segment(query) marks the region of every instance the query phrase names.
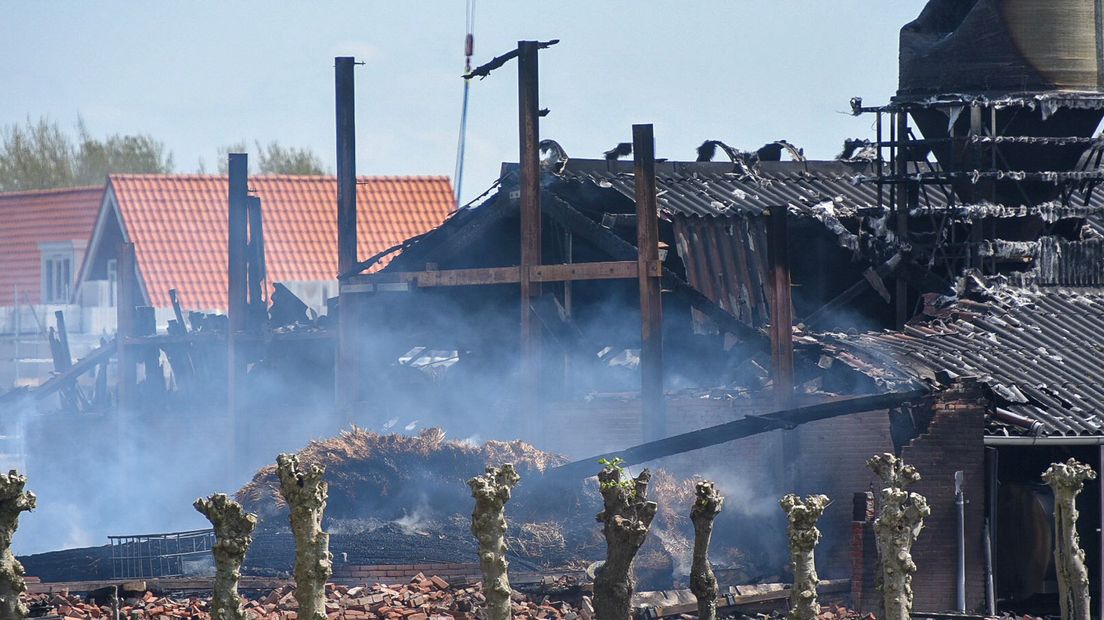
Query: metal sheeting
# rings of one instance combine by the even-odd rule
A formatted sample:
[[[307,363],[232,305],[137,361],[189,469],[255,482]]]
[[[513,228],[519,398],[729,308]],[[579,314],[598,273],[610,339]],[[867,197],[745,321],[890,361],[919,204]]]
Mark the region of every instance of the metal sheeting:
[[[706,217],[729,217],[735,215],[758,215],[770,207],[785,205],[801,211],[826,210],[840,219],[880,209],[877,183],[855,183],[857,177],[876,175],[873,164],[836,161],[760,162],[755,169],[756,177],[738,172],[733,164],[716,162],[664,162],[657,164],[657,183],[660,209],[664,214]],[[1033,206],[982,203],[967,205],[955,204],[950,209],[947,195],[935,186],[922,191],[918,207],[909,212],[914,217],[945,213],[960,219],[1026,217],[1034,214],[1049,223],[1068,218],[1095,218],[1104,220],[1104,191],[1093,192],[1088,203],[1077,193],[1067,205],[1056,201]],[[569,159],[557,176],[561,180],[590,183],[600,187],[613,189],[630,199],[635,198],[631,162]],[[889,190],[885,189],[882,204],[889,204]]]
[[[678,253],[685,265],[689,284],[746,324],[757,327],[769,321],[769,281],[766,262],[766,230],[762,218],[733,217],[729,218],[706,218],[677,216],[672,219]]]
[[[939,382],[946,376],[976,376],[1007,404],[1002,407],[1041,422],[1041,435],[1104,435],[1104,289],[1026,291],[1008,288],[998,291],[990,302],[960,301],[938,312],[935,318],[907,325],[902,332],[885,332],[854,335],[832,334],[817,337],[825,352],[870,377],[887,389]]]
[[[657,165],[658,206],[664,214],[705,217],[730,217],[736,215],[759,215],[772,206],[787,206],[800,209],[829,204],[842,212],[853,214],[859,209],[873,209],[878,207],[877,188],[869,185],[854,185],[853,180],[858,174],[871,173],[869,165],[844,162],[762,162],[756,166],[757,177],[737,172],[734,165],[716,162],[664,162]],[[569,160],[558,176],[564,180],[591,183],[600,187],[614,189],[630,199],[635,196],[631,162],[611,162],[592,160]]]

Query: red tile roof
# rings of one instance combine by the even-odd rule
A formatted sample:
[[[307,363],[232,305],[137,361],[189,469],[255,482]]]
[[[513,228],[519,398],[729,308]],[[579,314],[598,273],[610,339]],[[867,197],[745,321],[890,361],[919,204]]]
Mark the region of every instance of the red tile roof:
[[[0,290],[0,307],[13,305],[15,287],[19,289],[21,300],[35,304],[41,303],[41,258],[38,242],[78,241],[87,242],[92,232],[102,201],[104,190],[103,185],[91,187],[0,193]],[[75,279],[77,264],[72,270]]]
[[[227,290],[227,177],[206,175],[110,175],[109,183],[117,200],[128,240],[135,243],[138,267],[153,307],[169,306],[168,290],[176,287],[186,308],[225,310]],[[275,175],[250,177],[250,193],[261,197],[268,281],[335,280],[337,272],[336,177]],[[439,225],[453,209],[454,199],[448,177],[359,177],[357,187],[358,227],[358,256],[361,260]]]

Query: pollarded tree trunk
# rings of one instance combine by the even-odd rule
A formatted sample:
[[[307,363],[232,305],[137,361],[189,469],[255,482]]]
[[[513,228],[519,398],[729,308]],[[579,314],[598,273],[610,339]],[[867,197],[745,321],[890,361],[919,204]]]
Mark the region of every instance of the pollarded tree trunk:
[[[214,494],[205,499],[197,499],[193,504],[197,511],[205,515],[214,527],[216,540],[213,550],[216,566],[211,605],[211,620],[247,620],[238,591],[242,563],[252,541],[252,534],[257,524],[257,517],[244,511],[243,507],[224,494]]]
[[[322,530],[322,521],[328,495],[328,484],[323,480],[324,468],[316,464],[300,470],[298,456],[289,454],[280,454],[277,460],[277,472],[279,477],[281,494],[289,507],[291,528],[296,541],[295,596],[299,606],[298,617],[303,620],[326,620],[325,599],[325,584],[332,573],[332,556],[329,551],[329,535]]]
[[[26,590],[23,567],[11,551],[12,538],[18,526],[18,519],[21,512],[33,510],[37,501],[34,494],[24,490],[26,478],[12,469],[6,476],[0,475],[0,620],[21,620],[29,611],[19,598]]]
[[[694,527],[695,534],[692,564],[690,574],[690,589],[697,599],[699,620],[716,620],[716,601],[718,593],[718,583],[710,564],[708,551],[715,518],[723,509],[724,498],[711,481],[698,481],[695,486],[696,499],[689,514]]]
[[[486,602],[486,620],[508,620],[512,619],[511,602],[511,588],[508,576],[507,547],[505,539],[507,524],[505,517],[505,505],[511,496],[511,488],[521,480],[512,464],[504,464],[501,468],[487,467],[485,474],[475,477],[468,481],[475,503],[472,519],[471,531],[479,543],[479,558],[483,581],[483,591]]]
[[[1096,473],[1088,466],[1071,458],[1065,463],[1053,463],[1041,477],[1051,487],[1055,496],[1054,512],[1055,526],[1055,563],[1059,589],[1061,616],[1062,620],[1089,620],[1090,596],[1089,578],[1084,551],[1081,547],[1076,527],[1078,512],[1076,508],[1076,497],[1083,489],[1084,481],[1096,479]]]
[[[878,515],[874,522],[874,529],[878,553],[879,586],[883,595],[884,612],[880,617],[886,620],[909,620],[913,601],[911,579],[917,568],[911,556],[911,549],[923,527],[923,521],[931,512],[924,496],[904,490],[906,486],[920,480],[920,475],[913,466],[907,465],[892,454],[885,453],[872,458],[866,463],[871,470],[882,479],[884,486],[880,494],[881,500]]]
[[[631,599],[635,583],[632,573],[632,563],[636,553],[643,544],[657,509],[656,503],[647,500],[647,487],[650,480],[650,472],[646,469],[634,479],[627,476],[618,463],[614,462],[606,465],[598,475],[600,489],[604,503],[604,510],[597,515],[597,520],[603,524],[603,533],[607,543],[607,555],[604,563],[597,572],[594,585],[594,606],[597,620],[626,620],[630,617]]]
[[[820,532],[816,525],[818,520],[830,502],[828,497],[824,495],[807,496],[804,500],[793,494],[789,494],[780,499],[780,506],[786,512],[788,520],[787,532],[789,541],[791,563],[794,579],[790,602],[789,620],[815,620],[820,612],[817,595],[817,588],[819,581],[815,565],[814,549],[820,538]]]

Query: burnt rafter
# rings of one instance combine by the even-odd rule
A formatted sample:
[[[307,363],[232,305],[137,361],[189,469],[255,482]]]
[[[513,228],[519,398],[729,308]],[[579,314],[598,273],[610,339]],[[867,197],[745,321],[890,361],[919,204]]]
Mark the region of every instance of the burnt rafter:
[[[496,57],[484,64],[479,66],[462,76],[465,80],[477,77],[483,79],[490,75],[491,72],[501,67],[510,60],[518,56],[520,50],[515,49]],[[559,39],[554,39],[547,41],[536,41],[537,49],[545,49],[559,43]]]

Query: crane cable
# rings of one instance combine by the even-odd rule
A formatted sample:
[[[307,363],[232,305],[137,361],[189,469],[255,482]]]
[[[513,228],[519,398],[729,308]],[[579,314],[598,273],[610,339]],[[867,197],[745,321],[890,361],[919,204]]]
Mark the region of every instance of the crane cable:
[[[464,84],[463,97],[455,166],[455,199],[456,207],[459,208],[460,203],[465,150],[467,118],[468,114],[470,79],[465,77]],[[474,49],[474,22],[475,0],[467,0],[466,6],[465,39],[465,76],[471,72],[471,60]]]

